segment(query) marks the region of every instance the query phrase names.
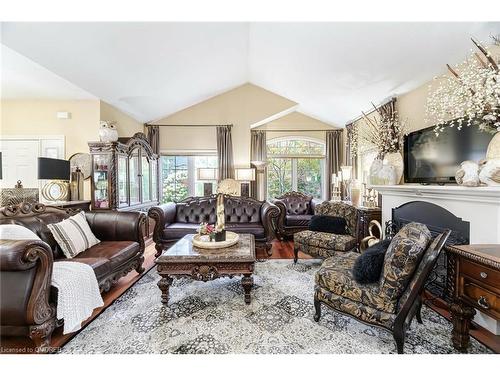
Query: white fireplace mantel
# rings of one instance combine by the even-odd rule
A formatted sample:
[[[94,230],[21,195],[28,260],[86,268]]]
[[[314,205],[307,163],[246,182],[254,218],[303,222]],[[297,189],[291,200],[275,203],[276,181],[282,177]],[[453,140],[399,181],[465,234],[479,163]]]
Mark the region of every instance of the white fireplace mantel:
[[[424,201],[441,206],[463,220],[470,222],[470,244],[500,244],[500,187],[466,187],[455,185],[433,185],[405,184],[403,185],[375,185],[369,186],[379,192],[382,197],[382,219],[383,223],[391,219],[392,209],[406,203],[413,201]]]
[[[439,186],[433,185],[406,184],[402,185],[375,185],[369,186],[379,192],[382,197],[382,224],[391,219],[392,209],[406,203],[414,201],[422,201],[439,205],[461,219],[470,223],[470,244],[500,244],[500,187],[466,187],[455,185],[447,185]],[[495,334],[500,336],[500,322],[478,312],[473,320]]]

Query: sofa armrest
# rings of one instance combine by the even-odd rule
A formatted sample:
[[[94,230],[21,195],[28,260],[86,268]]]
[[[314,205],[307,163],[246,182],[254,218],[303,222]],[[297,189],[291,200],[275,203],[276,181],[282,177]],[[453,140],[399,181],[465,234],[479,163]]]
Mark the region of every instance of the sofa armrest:
[[[276,204],[267,201],[262,204],[261,209],[261,218],[265,233],[266,238],[268,242],[275,238],[276,236],[275,230],[273,226],[273,221],[279,218],[281,210]]]
[[[282,200],[278,199],[274,199],[270,202],[277,206],[279,210],[279,214],[275,219],[274,221],[275,225],[275,229],[278,235],[282,235],[284,231],[286,216],[287,211],[285,203]]]
[[[144,251],[144,234],[143,232],[146,219],[146,215],[143,213],[135,211],[126,212],[120,211],[91,211],[85,213],[87,221],[92,231],[96,237],[102,241],[133,241],[142,244],[142,248]]]
[[[316,198],[312,198],[314,199],[311,199],[310,206],[311,214],[313,215],[315,214],[315,210],[316,206],[324,202],[324,200]]]
[[[164,228],[174,222],[175,222],[176,212],[176,203],[170,202],[157,206],[151,207],[148,212],[148,216],[155,221],[155,225],[153,235],[153,239],[155,243],[159,243],[161,241],[162,235]]]
[[[37,325],[55,319],[55,307],[49,304],[49,299],[53,265],[53,254],[51,249],[45,242],[38,240],[0,240],[0,281],[2,296],[0,304],[0,314],[3,325],[19,326],[24,325]]]

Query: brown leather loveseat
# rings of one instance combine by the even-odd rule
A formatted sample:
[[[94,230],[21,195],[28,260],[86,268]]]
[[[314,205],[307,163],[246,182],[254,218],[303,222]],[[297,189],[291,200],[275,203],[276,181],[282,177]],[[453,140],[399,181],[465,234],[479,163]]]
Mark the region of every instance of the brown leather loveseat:
[[[315,207],[324,201],[316,199],[311,196],[298,192],[292,191],[283,194],[282,196],[276,198],[272,202],[277,205],[280,210],[280,214],[276,222],[276,231],[281,240],[288,236],[292,236],[294,233],[308,229],[309,223],[312,217],[315,213]]]
[[[157,255],[187,234],[196,233],[200,223],[205,222],[212,224],[216,224],[216,195],[208,197],[191,197],[177,203],[168,203],[150,208],[148,215],[156,221],[155,228],[153,235],[153,239],[156,244]],[[272,255],[271,242],[275,237],[272,221],[279,215],[279,208],[268,201],[260,201],[247,197],[224,195],[225,225],[226,230],[238,233],[247,233],[255,235],[255,246],[265,248],[268,254]]]
[[[145,272],[142,266],[145,245],[142,230],[146,216],[138,212],[99,211],[86,212],[86,218],[92,231],[101,242],[84,251],[71,260],[66,258],[46,225],[59,222],[78,211],[48,207],[42,204],[24,204],[0,208],[0,224],[17,224],[26,227],[39,236],[41,240],[0,240],[0,281],[1,293],[0,312],[2,336],[29,336],[40,349],[48,348],[53,329],[63,322],[56,321],[56,303],[57,289],[51,286],[52,268],[53,262],[64,261],[82,262],[91,266],[95,272],[101,292],[106,291],[120,278],[135,269],[139,273]]]

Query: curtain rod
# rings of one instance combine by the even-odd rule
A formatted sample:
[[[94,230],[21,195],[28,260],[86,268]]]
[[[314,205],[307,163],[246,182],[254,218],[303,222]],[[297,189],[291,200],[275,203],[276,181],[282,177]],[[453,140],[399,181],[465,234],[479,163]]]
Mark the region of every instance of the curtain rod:
[[[368,111],[364,111],[365,115],[369,115],[377,110],[381,107],[395,99],[397,99],[397,96],[391,96],[391,97],[384,100],[379,104],[375,107],[378,109],[373,108],[373,107],[369,110]],[[358,121],[364,117],[363,115],[360,115],[347,122],[346,125],[352,124]]]
[[[232,124],[181,124],[177,125],[169,124],[143,124],[146,126],[153,126],[172,127],[208,127],[227,126],[231,127],[234,125]]]
[[[252,129],[252,131],[256,131],[273,132],[318,132],[337,131],[341,131],[344,129],[338,128],[332,128],[331,130],[327,129],[279,129],[275,130],[271,129]]]

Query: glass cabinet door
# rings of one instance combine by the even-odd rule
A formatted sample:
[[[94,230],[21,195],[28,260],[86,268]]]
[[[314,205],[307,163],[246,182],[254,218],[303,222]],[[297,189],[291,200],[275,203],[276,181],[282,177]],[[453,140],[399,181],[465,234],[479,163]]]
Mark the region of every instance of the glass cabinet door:
[[[145,202],[151,201],[151,181],[150,164],[148,159],[144,156],[142,156],[141,165],[142,171],[141,175],[142,175],[141,179],[142,183],[142,201]]]
[[[153,160],[151,164],[151,168],[152,190],[152,200],[157,202],[158,198],[158,162],[157,160]]]
[[[111,155],[101,155],[97,154],[93,156],[93,169],[94,173],[93,177],[94,201],[94,207],[98,209],[106,209],[110,207],[109,186],[109,175],[111,160]]]
[[[135,148],[131,153],[129,157],[129,168],[130,190],[130,205],[138,204],[140,203],[139,188],[140,190],[139,182],[140,184],[139,167],[139,148]]]
[[[128,194],[127,171],[127,157],[121,154],[118,158],[117,185],[118,192],[118,196],[119,202],[118,200],[119,207],[123,207],[128,206]]]

